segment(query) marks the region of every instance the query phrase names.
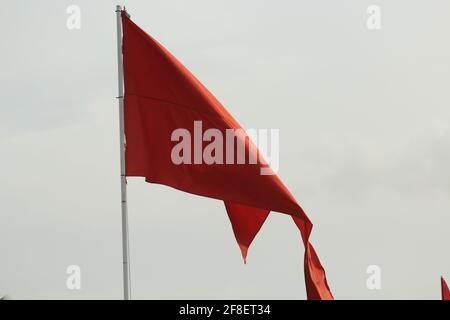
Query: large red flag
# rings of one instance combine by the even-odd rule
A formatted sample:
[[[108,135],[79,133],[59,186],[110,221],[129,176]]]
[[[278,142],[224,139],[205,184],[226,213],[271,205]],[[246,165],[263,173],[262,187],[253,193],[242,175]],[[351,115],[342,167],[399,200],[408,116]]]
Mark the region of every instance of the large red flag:
[[[441,279],[441,286],[442,296],[442,300],[450,300],[450,291],[448,287],[446,282],[442,276]]]
[[[208,143],[202,139],[193,141],[192,145],[176,155],[183,159],[192,159],[191,163],[173,161],[174,148],[182,139],[184,144],[186,137],[182,134],[173,135],[177,129],[185,129],[182,133],[188,133],[195,138],[196,130],[204,132],[210,128],[226,137],[227,129],[243,129],[213,95],[172,55],[160,44],[136,25],[122,11],[123,33],[123,51],[125,94],[124,98],[126,150],[126,176],[144,176],[147,182],[163,184],[193,194],[223,200],[235,235],[245,261],[248,248],[270,212],[275,211],[291,215],[300,232],[305,248],[304,265],[305,279],[308,299],[334,299],[328,286],[324,270],[314,249],[309,241],[312,224],[298,203],[276,175],[261,175],[261,169],[268,166],[259,156],[255,163],[241,164],[235,163],[234,158],[242,156],[242,149],[238,150],[237,146],[242,142],[245,149],[244,158],[255,150],[259,154],[254,145],[242,131],[233,138],[233,145],[215,149],[214,155],[222,153],[232,157],[226,163],[218,157],[210,164],[205,163],[196,150],[206,148],[218,139],[217,134],[210,138]]]

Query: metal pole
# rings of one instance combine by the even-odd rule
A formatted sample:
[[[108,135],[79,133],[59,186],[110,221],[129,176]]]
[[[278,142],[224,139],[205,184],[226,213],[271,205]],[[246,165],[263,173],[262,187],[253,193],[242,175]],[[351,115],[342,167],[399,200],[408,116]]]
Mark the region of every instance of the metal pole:
[[[116,5],[117,31],[117,47],[118,69],[118,94],[119,108],[120,130],[120,154],[121,176],[121,203],[122,225],[122,240],[123,262],[123,281],[124,299],[128,301],[131,297],[131,281],[130,276],[129,253],[128,225],[127,202],[127,195],[125,165],[125,148],[124,125],[124,106],[123,97],[124,93],[123,82],[123,71],[122,48],[122,36],[121,5]]]

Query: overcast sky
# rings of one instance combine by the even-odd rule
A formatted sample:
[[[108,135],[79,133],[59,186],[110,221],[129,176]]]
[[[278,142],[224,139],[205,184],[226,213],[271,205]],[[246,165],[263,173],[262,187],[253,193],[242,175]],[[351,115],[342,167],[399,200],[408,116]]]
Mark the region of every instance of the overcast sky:
[[[448,39],[450,3],[446,1],[395,0],[293,1],[161,0],[157,1],[125,1],[132,20],[170,49],[215,95],[245,128],[280,128],[280,176],[315,224],[311,238],[325,267],[331,289],[337,299],[440,299],[440,274],[450,279],[449,231],[450,221],[450,45]],[[1,44],[0,171],[0,294],[7,294],[12,299],[92,299],[96,298],[117,299],[122,297],[122,276],[117,81],[115,5],[114,1],[3,1],[0,12]],[[288,216],[272,212],[249,251],[248,264],[244,265],[222,202],[188,194],[133,178],[128,180],[132,286],[132,296],[137,299],[194,298],[304,299],[303,250],[297,229]],[[66,268],[70,265],[81,266],[82,290],[68,290]],[[381,30],[368,30],[366,8],[373,3],[381,7]],[[68,30],[66,8],[75,3],[81,10],[81,30]],[[366,286],[368,265],[381,267],[381,290],[369,290]]]

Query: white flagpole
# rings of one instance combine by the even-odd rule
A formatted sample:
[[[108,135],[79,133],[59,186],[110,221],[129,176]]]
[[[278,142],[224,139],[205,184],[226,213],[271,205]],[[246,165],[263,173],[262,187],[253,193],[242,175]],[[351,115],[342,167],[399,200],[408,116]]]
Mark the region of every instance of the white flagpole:
[[[125,170],[125,149],[124,126],[124,105],[123,71],[122,48],[122,36],[121,5],[116,5],[117,31],[117,47],[118,69],[118,94],[119,108],[120,130],[120,154],[121,176],[121,203],[122,225],[122,240],[123,262],[123,281],[124,299],[128,301],[131,297],[131,281],[130,276],[129,253],[128,225],[127,202],[127,192]]]

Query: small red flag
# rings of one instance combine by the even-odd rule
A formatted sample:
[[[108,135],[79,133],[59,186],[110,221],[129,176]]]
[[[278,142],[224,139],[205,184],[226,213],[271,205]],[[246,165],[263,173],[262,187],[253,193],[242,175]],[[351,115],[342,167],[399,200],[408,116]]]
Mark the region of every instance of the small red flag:
[[[207,143],[202,140],[193,142],[194,146],[184,150],[178,156],[193,162],[174,163],[172,153],[179,140],[173,141],[173,133],[178,129],[182,128],[195,137],[195,123],[200,124],[203,131],[211,129],[226,136],[227,129],[242,130],[242,128],[213,95],[172,55],[160,44],[131,21],[123,10],[122,14],[123,30],[123,52],[125,93],[124,100],[126,151],[126,176],[144,176],[147,182],[163,184],[193,194],[223,200],[230,219],[235,236],[245,260],[250,245],[270,212],[275,211],[291,215],[301,234],[305,248],[304,264],[305,280],[308,299],[334,299],[328,286],[324,270],[314,249],[309,241],[312,224],[298,203],[276,175],[261,175],[261,168],[267,168],[267,164],[258,157],[255,164],[240,164],[233,161],[225,163],[218,158],[212,164],[207,164],[195,154],[196,147],[206,147]],[[231,147],[233,159],[242,155],[236,146],[241,142],[245,147],[245,155],[256,148],[245,133],[236,137],[236,144]],[[223,150],[217,150],[225,153],[230,151],[228,144]]]
[[[446,282],[442,276],[441,279],[441,286],[442,296],[442,300],[450,300],[450,291],[448,287]]]

